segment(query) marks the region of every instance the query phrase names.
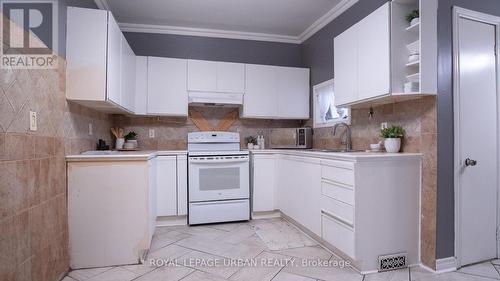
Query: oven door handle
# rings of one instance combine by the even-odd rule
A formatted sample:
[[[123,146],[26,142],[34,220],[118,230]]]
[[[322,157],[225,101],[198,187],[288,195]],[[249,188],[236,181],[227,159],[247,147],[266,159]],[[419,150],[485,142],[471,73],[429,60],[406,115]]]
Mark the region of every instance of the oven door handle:
[[[229,163],[236,163],[249,162],[249,159],[247,158],[243,158],[245,159],[189,159],[189,163],[198,164],[210,164]]]

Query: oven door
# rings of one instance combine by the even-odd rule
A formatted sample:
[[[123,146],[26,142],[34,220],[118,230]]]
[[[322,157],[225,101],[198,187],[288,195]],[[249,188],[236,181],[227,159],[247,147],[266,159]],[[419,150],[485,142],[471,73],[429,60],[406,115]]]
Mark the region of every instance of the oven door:
[[[198,202],[218,200],[245,199],[249,199],[249,155],[235,155],[231,156],[189,156],[189,202]]]

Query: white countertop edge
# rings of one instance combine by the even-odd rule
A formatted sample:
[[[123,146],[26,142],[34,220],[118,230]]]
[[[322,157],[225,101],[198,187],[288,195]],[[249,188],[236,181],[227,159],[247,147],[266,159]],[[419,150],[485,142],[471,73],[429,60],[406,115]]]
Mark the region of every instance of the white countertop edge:
[[[162,151],[140,151],[120,152],[116,154],[100,155],[85,155],[81,154],[75,155],[70,155],[66,156],[66,162],[95,162],[118,161],[147,161],[154,158],[158,156],[187,155],[187,150],[164,150]]]
[[[351,161],[355,162],[368,161],[393,160],[400,159],[409,159],[413,158],[418,159],[422,159],[423,154],[419,153],[397,153],[375,152],[327,152],[304,150],[295,150],[269,149],[263,150],[250,150],[251,155],[262,155],[271,154],[288,155],[297,156],[312,157],[316,157],[324,159],[343,160]]]

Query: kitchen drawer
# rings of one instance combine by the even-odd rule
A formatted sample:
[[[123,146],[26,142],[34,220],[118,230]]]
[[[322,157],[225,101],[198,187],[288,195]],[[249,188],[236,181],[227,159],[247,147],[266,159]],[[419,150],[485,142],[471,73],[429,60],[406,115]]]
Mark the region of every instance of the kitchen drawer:
[[[331,181],[326,180],[322,180],[322,195],[335,199],[347,204],[354,205],[354,191],[352,187],[339,184]]]
[[[353,259],[356,259],[355,254],[355,234],[353,229],[338,221],[333,217],[326,213],[322,213],[321,217],[322,229],[322,237],[324,240],[343,252],[347,255]]]
[[[354,186],[354,164],[346,162],[338,161],[325,161],[327,160],[321,162],[322,168],[322,178],[341,184],[350,186]]]
[[[339,220],[352,227],[354,226],[354,206],[350,205],[323,195],[321,197],[321,208],[322,212],[325,212],[335,217]]]

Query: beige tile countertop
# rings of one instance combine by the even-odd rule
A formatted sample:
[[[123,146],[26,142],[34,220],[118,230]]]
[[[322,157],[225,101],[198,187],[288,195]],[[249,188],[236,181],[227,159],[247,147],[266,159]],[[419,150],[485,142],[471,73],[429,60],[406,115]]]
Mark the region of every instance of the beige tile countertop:
[[[66,156],[66,162],[84,162],[107,161],[146,161],[153,158],[159,156],[182,155],[186,155],[188,151],[184,150],[178,150],[156,151],[147,150],[143,151],[88,151],[81,154],[75,155],[70,155]]]
[[[423,155],[420,153],[397,153],[375,152],[367,152],[363,151],[355,152],[328,152],[320,150],[308,149],[266,149],[262,150],[250,150],[250,153],[254,155],[272,154],[287,155],[307,157],[312,157],[325,159],[340,160],[344,160],[356,162],[365,161],[373,161],[402,159],[417,158],[422,158]]]

